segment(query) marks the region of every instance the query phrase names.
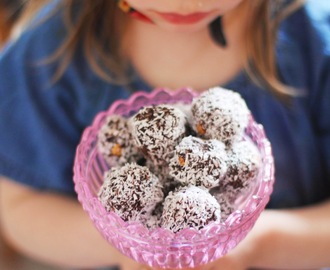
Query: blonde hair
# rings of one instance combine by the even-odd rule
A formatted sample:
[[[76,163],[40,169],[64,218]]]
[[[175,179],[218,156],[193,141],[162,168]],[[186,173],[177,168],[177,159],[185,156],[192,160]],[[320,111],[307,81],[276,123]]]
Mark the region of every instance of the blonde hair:
[[[10,39],[12,29],[15,23],[18,19],[20,15],[23,8],[24,4],[21,0],[11,0],[3,1],[4,0],[0,1],[0,46],[4,44],[9,39]]]
[[[275,52],[275,48],[278,28],[281,21],[300,7],[305,2],[302,0],[289,1],[285,0],[250,0],[249,6],[250,10],[250,20],[247,33],[246,41],[247,59],[245,68],[251,79],[258,85],[269,90],[275,95],[280,97],[297,94],[296,89],[295,89],[284,84],[280,81],[278,73]]]
[[[125,26],[125,19],[126,15],[119,12],[116,1],[112,0],[64,0],[60,2],[64,9],[65,20],[68,30],[68,35],[64,42],[53,55],[50,56],[47,62],[60,60],[60,65],[58,70],[54,77],[56,81],[62,75],[69,63],[78,44],[82,42],[85,55],[91,67],[98,76],[107,81],[114,83],[123,83],[129,81],[125,72],[127,67],[127,63],[125,57],[123,57],[120,45],[121,35]],[[243,0],[248,2],[250,17],[246,39],[247,58],[246,62],[245,69],[252,80],[258,85],[269,90],[274,94],[281,97],[294,94],[294,89],[282,83],[279,78],[277,71],[277,66],[275,54],[275,46],[278,26],[282,20],[296,10],[303,4],[303,0]],[[45,0],[30,0],[27,6],[25,20],[35,12],[38,8],[51,1]],[[73,20],[72,16],[76,3],[79,3],[79,16]]]

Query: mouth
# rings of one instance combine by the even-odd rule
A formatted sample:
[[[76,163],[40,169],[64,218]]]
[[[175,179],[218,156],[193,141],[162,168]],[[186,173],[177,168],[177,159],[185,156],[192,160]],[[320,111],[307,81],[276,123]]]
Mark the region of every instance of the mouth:
[[[198,22],[204,19],[205,18],[209,15],[210,15],[210,12],[203,12],[188,14],[182,15],[184,14],[170,13],[162,13],[156,12],[158,16],[159,16],[166,21],[172,24],[193,24]]]

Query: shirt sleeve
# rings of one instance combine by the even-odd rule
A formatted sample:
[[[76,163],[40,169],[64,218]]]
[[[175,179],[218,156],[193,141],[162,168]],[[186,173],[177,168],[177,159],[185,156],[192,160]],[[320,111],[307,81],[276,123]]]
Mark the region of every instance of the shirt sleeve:
[[[286,55],[286,81],[299,88],[303,87],[305,96],[303,99],[309,111],[308,120],[313,128],[314,135],[317,142],[318,151],[321,156],[321,166],[323,170],[322,174],[325,176],[323,180],[327,185],[329,191],[330,189],[330,95],[330,2],[321,0],[307,0],[302,12],[304,16],[296,16],[297,18],[290,21],[290,35],[297,37],[291,42],[299,44],[299,46],[295,46],[296,50],[287,52],[290,56]]]
[[[20,38],[7,46],[0,59],[0,174],[35,188],[73,194],[72,167],[76,147],[79,141],[82,130],[85,124],[81,119],[82,105],[74,89],[80,88],[82,81],[77,72],[77,64],[73,63],[60,81],[54,83],[50,82],[56,70],[56,64],[45,64],[41,62],[51,55],[61,43],[65,37],[65,28],[60,13],[25,31]]]
[[[329,191],[330,189],[330,112],[330,2],[317,0],[318,5],[316,4],[313,5],[312,0],[307,7],[307,11],[313,19],[311,21],[313,29],[315,29],[314,35],[310,38],[311,40],[313,52],[311,56],[315,63],[311,72],[313,74],[311,82],[313,90],[311,94],[310,104],[312,120],[314,124],[316,134],[318,138],[320,150],[322,154],[325,165]]]

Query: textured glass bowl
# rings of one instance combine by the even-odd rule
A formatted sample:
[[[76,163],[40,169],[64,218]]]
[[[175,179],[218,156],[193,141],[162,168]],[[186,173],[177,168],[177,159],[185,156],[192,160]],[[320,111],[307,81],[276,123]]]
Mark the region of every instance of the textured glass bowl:
[[[270,144],[266,137],[262,126],[254,121],[252,117],[246,132],[246,137],[252,139],[261,153],[263,165],[258,177],[256,185],[252,189],[250,193],[239,199],[236,206],[237,210],[221,223],[210,224],[200,230],[189,228],[176,233],[160,228],[149,230],[139,223],[127,223],[114,213],[108,212],[104,209],[96,196],[103,181],[103,173],[110,168],[96,149],[97,133],[108,115],[115,114],[130,116],[144,106],[165,103],[169,104],[178,103],[189,104],[197,94],[187,88],[174,91],[170,91],[166,89],[156,89],[150,93],[140,92],[133,94],[130,99],[117,101],[106,111],[99,113],[94,120],[93,124],[84,131],[81,141],[77,149],[74,167],[74,182],[79,201],[99,231],[107,241],[125,255],[139,262],[153,267],[166,268],[178,268],[193,267],[210,262],[224,255],[238,244],[246,236],[265,207],[273,190],[274,174],[273,158]]]

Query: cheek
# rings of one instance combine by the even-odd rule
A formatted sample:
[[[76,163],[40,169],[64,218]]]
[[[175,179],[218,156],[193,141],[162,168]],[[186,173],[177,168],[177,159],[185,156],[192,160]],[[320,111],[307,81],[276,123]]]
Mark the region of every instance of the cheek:
[[[214,5],[213,7],[221,12],[221,14],[224,14],[235,9],[238,5],[247,0],[210,0],[211,3],[212,1]],[[204,0],[200,0],[202,1]]]
[[[130,0],[126,0],[127,4],[132,7],[133,7],[138,10],[143,10],[150,9],[152,7],[157,7],[163,5],[162,2],[165,2],[162,0]],[[168,1],[170,0],[166,0]]]

